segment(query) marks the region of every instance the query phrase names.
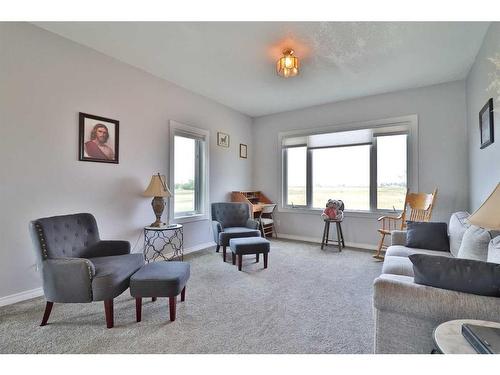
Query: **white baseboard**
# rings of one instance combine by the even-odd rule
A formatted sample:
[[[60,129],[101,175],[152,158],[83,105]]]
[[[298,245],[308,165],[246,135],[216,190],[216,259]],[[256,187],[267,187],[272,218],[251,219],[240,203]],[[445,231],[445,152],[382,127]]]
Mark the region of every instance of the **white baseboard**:
[[[278,233],[278,238],[280,238],[300,241],[307,242],[317,243],[321,244],[321,239],[314,237],[301,236],[282,233]],[[372,244],[368,244],[349,242],[345,242],[346,247],[350,247],[363,249],[370,250],[376,250],[377,246]]]
[[[207,248],[216,246],[216,243],[212,241],[204,243],[203,243],[187,248],[186,247],[183,251],[184,254],[186,254],[202,250],[207,249]]]
[[[41,287],[26,291],[25,291],[0,298],[0,307],[3,306],[9,305],[26,300],[38,297],[43,296],[43,289],[44,288]]]

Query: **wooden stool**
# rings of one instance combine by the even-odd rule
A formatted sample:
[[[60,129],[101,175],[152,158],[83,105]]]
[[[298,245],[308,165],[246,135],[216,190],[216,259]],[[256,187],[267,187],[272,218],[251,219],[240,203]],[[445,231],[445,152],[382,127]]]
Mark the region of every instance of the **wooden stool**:
[[[322,250],[325,246],[327,246],[329,241],[334,242],[338,245],[339,251],[340,252],[342,251],[342,247],[345,247],[345,244],[341,226],[341,221],[332,219],[325,219],[324,222],[325,222],[322,240],[321,247]],[[331,222],[336,224],[337,236],[337,240],[329,240],[329,236],[330,226]]]

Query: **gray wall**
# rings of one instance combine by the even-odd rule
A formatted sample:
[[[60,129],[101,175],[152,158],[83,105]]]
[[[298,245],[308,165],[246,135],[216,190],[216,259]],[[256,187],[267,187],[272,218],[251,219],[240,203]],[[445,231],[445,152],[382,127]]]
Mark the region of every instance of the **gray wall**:
[[[252,187],[251,174],[253,159],[251,119],[233,110],[80,45],[28,24],[12,23],[0,23],[0,201],[0,297],[36,288],[42,284],[34,266],[35,260],[28,232],[28,222],[38,217],[78,212],[91,212],[96,216],[103,239],[127,239],[134,245],[142,233],[142,227],[155,219],[148,199],[141,196],[152,174],[158,172],[168,175],[168,121],[172,119],[185,124],[210,130],[210,201],[226,200],[231,190],[248,189]],[[120,120],[120,165],[78,161],[78,111]],[[185,225],[185,248],[213,241],[208,221]],[[216,134],[218,130],[231,135],[231,149],[216,147]],[[239,142],[248,144],[249,159],[239,159]],[[135,251],[140,251],[142,237]]]
[[[474,64],[468,76],[466,89],[467,95],[467,118],[469,165],[470,207],[472,211],[478,208],[500,181],[500,106],[499,93],[489,87],[493,80],[493,75],[495,71],[495,65],[487,59],[497,56],[500,60],[500,22],[491,24]],[[488,99],[494,97],[495,142],[481,151],[480,147],[479,118],[478,114]],[[500,70],[496,70],[498,79],[500,79]],[[500,81],[498,81],[497,85],[500,89]]]
[[[431,192],[437,186],[439,191],[433,219],[439,221],[447,221],[451,212],[467,209],[468,201],[466,140],[465,81],[450,83],[339,102],[257,118],[254,122],[255,130],[255,154],[254,185],[259,187],[273,200],[278,201],[280,185],[276,176],[280,175],[278,140],[278,132],[389,118],[414,114],[418,114],[419,130],[419,190]],[[294,237],[308,237],[321,240],[322,223],[318,214],[280,213],[278,232]],[[343,228],[346,241],[363,246],[375,246],[378,238],[376,230],[378,226],[376,214],[352,214],[346,218]]]

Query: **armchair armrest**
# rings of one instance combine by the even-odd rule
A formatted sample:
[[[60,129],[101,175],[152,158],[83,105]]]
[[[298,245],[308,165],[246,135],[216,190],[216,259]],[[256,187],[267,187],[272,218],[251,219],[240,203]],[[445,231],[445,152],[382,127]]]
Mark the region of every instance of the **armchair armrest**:
[[[214,238],[214,242],[218,245],[219,245],[219,232],[220,234],[223,230],[222,225],[220,222],[213,220],[212,223],[213,234]]]
[[[406,244],[406,231],[394,230],[391,233],[391,245],[398,245],[405,246]]]
[[[100,240],[87,248],[85,252],[85,257],[89,258],[98,257],[110,256],[123,255],[130,254],[131,247],[129,241],[115,240]]]
[[[95,268],[90,260],[82,258],[53,258],[42,261],[43,286],[46,299],[51,302],[77,303],[92,302],[92,280],[95,274]]]
[[[246,223],[246,227],[249,228],[254,229],[258,229],[259,227],[259,222],[253,219],[248,219]]]
[[[483,296],[427,286],[414,283],[412,277],[396,275],[383,274],[374,281],[374,307],[379,310],[389,311],[426,320],[441,322],[456,319],[474,319],[496,321],[500,321],[500,298]]]

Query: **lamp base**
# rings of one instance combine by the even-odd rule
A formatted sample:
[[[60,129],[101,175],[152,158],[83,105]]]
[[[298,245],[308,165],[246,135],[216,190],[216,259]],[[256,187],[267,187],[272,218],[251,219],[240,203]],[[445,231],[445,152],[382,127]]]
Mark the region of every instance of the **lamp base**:
[[[161,216],[163,212],[165,206],[165,202],[163,197],[154,197],[151,203],[154,212],[156,217],[156,220],[149,226],[154,227],[158,227],[166,225],[166,224],[161,221]]]

